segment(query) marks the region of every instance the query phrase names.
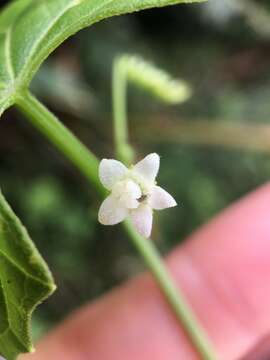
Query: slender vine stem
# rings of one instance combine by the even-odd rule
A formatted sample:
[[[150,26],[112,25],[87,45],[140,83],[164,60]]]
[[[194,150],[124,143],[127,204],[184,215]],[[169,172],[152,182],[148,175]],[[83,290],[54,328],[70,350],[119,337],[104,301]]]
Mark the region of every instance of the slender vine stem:
[[[183,80],[173,78],[166,72],[158,68],[154,65],[135,55],[126,55],[117,56],[113,64],[112,92],[113,106],[114,140],[115,140],[116,158],[129,165],[131,165],[135,157],[135,152],[129,142],[127,112],[127,91],[128,83],[133,84],[151,94],[160,101],[166,104],[179,104],[189,99],[192,93],[190,86]]]
[[[127,233],[146,263],[171,307],[190,339],[202,360],[216,360],[218,359],[206,334],[200,325],[180,290],[174,282],[161,257],[152,242],[140,236],[135,230],[129,221],[124,221],[124,227]],[[16,103],[19,109],[34,126],[44,135],[70,160],[90,182],[103,197],[105,193],[99,181],[98,174],[98,167],[99,161],[54,115],[29,92],[25,92],[17,99]]]
[[[175,314],[177,319],[178,319],[185,330],[188,336],[201,359],[206,360],[217,360],[218,358],[209,339],[204,330],[200,325],[198,320],[186,300],[180,289],[176,285],[152,241],[141,236],[135,230],[130,221],[125,221],[124,226],[132,241],[143,258],[162,291]]]
[[[19,109],[34,126],[36,128],[56,146],[60,152],[64,154],[95,187],[100,194],[104,196],[105,192],[104,189],[99,180],[98,175],[98,171],[99,161],[95,155],[62,124],[52,112],[51,112],[30,93],[27,91],[15,100]]]
[[[164,102],[171,103],[176,103],[184,101],[190,96],[190,88],[183,82],[172,80],[168,75],[155,67],[151,64],[145,62],[141,59],[133,56],[124,55],[119,57],[114,61],[113,70],[113,87],[112,91],[113,103],[113,117],[116,155],[119,160],[129,164],[134,158],[135,152],[129,143],[128,128],[127,105],[127,86],[129,80],[146,89]],[[177,287],[152,241],[141,236],[138,233],[134,228],[131,222],[127,220],[124,222],[124,226],[130,238],[141,255],[160,287],[166,297],[176,316],[184,327],[199,355],[205,360],[216,360],[217,358],[208,338],[192,311],[181,292]]]
[[[113,65],[112,93],[113,101],[113,109],[114,131],[115,147],[116,153],[116,157],[124,163],[130,165],[134,159],[134,151],[130,145],[128,139],[127,107],[127,80],[126,70],[122,66],[121,58],[116,58]]]

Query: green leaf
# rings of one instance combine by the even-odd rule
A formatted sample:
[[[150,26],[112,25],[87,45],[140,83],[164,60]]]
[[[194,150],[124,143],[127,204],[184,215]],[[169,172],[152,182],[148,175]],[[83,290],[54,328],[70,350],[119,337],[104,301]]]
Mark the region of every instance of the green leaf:
[[[0,191],[0,297],[0,354],[8,360],[14,360],[21,353],[33,351],[33,348],[30,333],[30,327],[31,315],[36,306],[51,294],[56,289],[51,275],[46,265],[31,240],[27,232],[6,201]]]
[[[63,41],[81,29],[101,20],[113,16],[153,7],[159,7],[181,3],[195,2],[205,1],[203,0],[134,0],[130,1],[126,0],[19,0],[12,1],[10,5],[5,8],[0,15],[0,116],[4,110],[16,102],[16,98],[22,91],[28,87],[31,80],[42,63],[54,49],[58,47]]]

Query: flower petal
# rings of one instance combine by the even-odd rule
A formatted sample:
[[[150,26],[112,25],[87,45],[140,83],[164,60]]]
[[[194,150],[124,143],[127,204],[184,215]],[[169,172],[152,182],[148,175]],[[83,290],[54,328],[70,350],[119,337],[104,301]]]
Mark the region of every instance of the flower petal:
[[[173,207],[177,205],[177,204],[174,198],[166,191],[162,188],[158,186],[154,186],[154,187],[150,196],[149,200],[149,204],[153,209],[160,210],[167,208]]]
[[[110,194],[103,202],[100,207],[98,217],[100,223],[104,225],[113,225],[117,224],[121,222],[127,217],[128,213],[128,209],[120,205],[118,201],[111,195]]]
[[[144,205],[142,204],[136,209],[131,211],[131,218],[132,222],[139,234],[147,238],[150,236],[152,228],[153,216],[152,210],[148,205]]]
[[[154,153],[148,155],[134,166],[133,169],[136,173],[138,173],[144,177],[147,180],[153,183],[155,179],[159,170],[160,162],[160,158],[158,154]]]
[[[100,164],[99,167],[99,176],[100,180],[104,187],[108,189],[109,190],[111,190],[113,185],[126,174],[128,170],[127,169],[122,163],[116,160],[112,159],[103,159]]]

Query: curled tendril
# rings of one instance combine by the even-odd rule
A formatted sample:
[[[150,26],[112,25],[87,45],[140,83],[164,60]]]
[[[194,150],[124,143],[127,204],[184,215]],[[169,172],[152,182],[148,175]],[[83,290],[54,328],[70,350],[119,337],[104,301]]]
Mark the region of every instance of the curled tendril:
[[[119,66],[119,71],[121,70],[122,74],[132,83],[143,88],[166,103],[173,104],[181,103],[187,101],[191,97],[192,93],[191,87],[184,81],[180,79],[174,79],[166,72],[158,68],[153,64],[136,55],[122,55],[116,59],[117,66]]]

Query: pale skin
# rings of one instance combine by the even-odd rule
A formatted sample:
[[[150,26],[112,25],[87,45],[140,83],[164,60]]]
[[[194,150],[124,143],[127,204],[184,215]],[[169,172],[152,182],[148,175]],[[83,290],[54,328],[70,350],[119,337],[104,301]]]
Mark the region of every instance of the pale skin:
[[[264,340],[270,330],[270,184],[267,184],[230,207],[188,238],[185,244],[180,246],[169,255],[167,262],[173,274],[209,335],[219,355],[220,360],[266,360],[270,358],[270,341]],[[19,360],[46,360],[50,359],[77,360],[91,359],[100,360],[180,360],[198,360],[199,358],[176,321],[167,304],[150,276],[146,274],[139,276],[94,302],[72,314],[64,323],[54,330],[39,343],[35,354],[22,356]]]

